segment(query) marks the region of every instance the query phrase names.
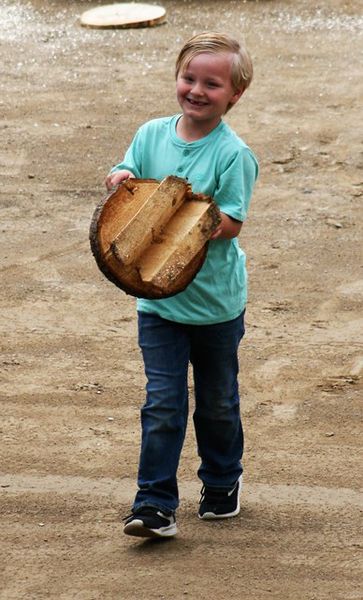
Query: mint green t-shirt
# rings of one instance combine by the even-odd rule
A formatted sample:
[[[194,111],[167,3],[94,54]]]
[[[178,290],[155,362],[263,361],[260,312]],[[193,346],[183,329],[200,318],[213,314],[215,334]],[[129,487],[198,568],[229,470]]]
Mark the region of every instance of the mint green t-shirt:
[[[188,143],[176,135],[176,124],[181,115],[152,120],[140,127],[126,153],[124,160],[113,168],[113,172],[120,169],[128,169],[138,178],[150,178],[161,180],[169,175],[175,175],[188,180],[194,193],[203,193],[212,197],[223,212],[242,223],[246,218],[254,184],[258,174],[258,164],[254,155],[247,145],[223,121],[204,138]],[[165,319],[188,324],[214,324],[234,319],[244,310],[247,299],[247,276],[245,255],[238,243],[238,238],[230,240],[218,239],[209,242],[207,256],[202,268],[185,290],[171,297],[157,300],[137,299],[137,310],[157,314]]]

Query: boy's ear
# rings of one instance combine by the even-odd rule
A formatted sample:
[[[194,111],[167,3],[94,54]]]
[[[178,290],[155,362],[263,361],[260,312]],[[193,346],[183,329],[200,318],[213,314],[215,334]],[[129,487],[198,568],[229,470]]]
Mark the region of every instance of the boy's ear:
[[[234,104],[240,99],[243,94],[245,90],[243,89],[236,89],[230,101],[230,104]]]

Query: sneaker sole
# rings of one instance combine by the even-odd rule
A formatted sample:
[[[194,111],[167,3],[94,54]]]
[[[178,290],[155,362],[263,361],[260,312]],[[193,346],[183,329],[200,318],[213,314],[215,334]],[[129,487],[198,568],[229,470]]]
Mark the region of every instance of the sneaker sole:
[[[137,537],[150,538],[171,537],[175,536],[177,532],[177,528],[175,524],[173,524],[164,528],[152,529],[145,527],[143,520],[135,519],[130,523],[125,526],[123,530],[125,534]]]
[[[238,505],[238,508],[234,511],[230,513],[227,513],[219,515],[211,512],[207,512],[202,515],[198,514],[198,518],[202,520],[213,520],[230,518],[238,515],[240,511],[240,507]]]
[[[213,520],[230,518],[236,516],[240,513],[240,497],[242,485],[242,477],[241,475],[238,481],[238,487],[237,506],[235,510],[229,513],[220,514],[216,514],[211,512],[207,512],[202,515],[198,514],[199,519],[204,520]]]

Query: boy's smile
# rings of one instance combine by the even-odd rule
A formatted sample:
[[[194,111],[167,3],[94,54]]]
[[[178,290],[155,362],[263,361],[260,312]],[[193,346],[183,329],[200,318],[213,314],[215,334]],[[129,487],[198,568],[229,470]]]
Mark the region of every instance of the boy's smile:
[[[213,53],[203,52],[192,59],[185,69],[180,71],[177,78],[176,87],[177,99],[182,109],[184,125],[206,134],[217,126],[227,109],[239,99],[242,94],[242,90],[235,90],[232,84],[232,54],[226,53]]]

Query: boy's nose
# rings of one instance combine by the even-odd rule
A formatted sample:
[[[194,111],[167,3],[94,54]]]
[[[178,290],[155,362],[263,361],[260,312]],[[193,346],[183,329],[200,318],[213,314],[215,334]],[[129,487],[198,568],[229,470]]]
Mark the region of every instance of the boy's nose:
[[[192,94],[197,95],[202,95],[203,93],[203,89],[200,83],[198,82],[194,82],[194,85],[193,85],[191,90]]]

